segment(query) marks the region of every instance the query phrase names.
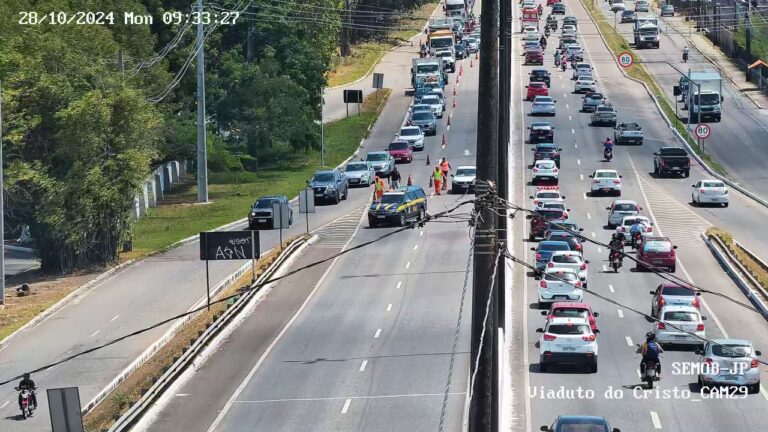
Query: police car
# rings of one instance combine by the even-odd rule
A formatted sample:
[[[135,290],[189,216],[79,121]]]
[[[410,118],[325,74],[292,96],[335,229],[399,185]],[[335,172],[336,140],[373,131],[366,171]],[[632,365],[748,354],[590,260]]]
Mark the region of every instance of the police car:
[[[370,227],[393,223],[400,226],[404,226],[410,220],[422,221],[426,218],[427,206],[425,191],[420,187],[416,186],[406,186],[393,191],[384,193],[380,202],[374,202],[370,207],[368,213],[368,221]]]
[[[537,329],[537,333],[542,333],[539,343],[540,359],[540,371],[547,372],[554,364],[565,363],[572,363],[585,365],[592,374],[597,372],[598,345],[596,335],[600,330],[593,330],[586,318],[562,317],[554,317],[548,320],[545,327]]]

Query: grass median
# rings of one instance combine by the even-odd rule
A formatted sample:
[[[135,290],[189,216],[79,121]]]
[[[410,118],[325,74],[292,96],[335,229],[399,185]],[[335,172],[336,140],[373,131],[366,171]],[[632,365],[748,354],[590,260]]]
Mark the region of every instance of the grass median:
[[[656,97],[663,112],[672,123],[674,128],[683,136],[694,151],[701,158],[714,170],[723,175],[727,175],[726,169],[708,154],[704,153],[696,141],[687,130],[686,125],[677,116],[673,102],[669,100],[653,77],[641,63],[636,63],[624,69],[629,76],[647,84],[652,94]],[[608,46],[615,55],[625,51],[631,53],[634,59],[639,58],[624,37],[619,34],[600,9],[596,0],[581,0],[584,7],[594,20],[597,25],[599,31],[603,36]]]
[[[730,233],[718,228],[713,227],[706,230],[706,235],[711,238],[718,237],[726,246],[729,250],[749,273],[764,288],[768,289],[768,269],[757,261],[738,244],[735,242]]]
[[[364,77],[369,70],[392,48],[407,41],[418,33],[439,4],[438,0],[432,0],[410,11],[405,12],[408,16],[400,19],[393,25],[393,29],[382,34],[375,39],[352,45],[350,55],[346,57],[338,57],[334,70],[329,73],[327,78],[329,87],[333,87],[345,85]]]
[[[182,239],[217,227],[245,217],[249,208],[258,197],[263,195],[284,194],[290,197],[296,196],[298,190],[306,187],[306,182],[320,166],[320,152],[313,151],[295,155],[290,160],[282,161],[273,167],[255,172],[226,172],[209,174],[209,196],[212,203],[204,205],[195,204],[197,193],[196,182],[190,177],[174,191],[166,196],[166,200],[155,209],[150,209],[149,214],[133,225],[133,252],[121,254],[121,259],[136,258],[157,250],[161,250]],[[346,159],[358,148],[360,141],[368,135],[370,127],[375,123],[390,94],[391,89],[382,89],[370,95],[362,106],[361,114],[325,124],[325,167],[334,167]]]

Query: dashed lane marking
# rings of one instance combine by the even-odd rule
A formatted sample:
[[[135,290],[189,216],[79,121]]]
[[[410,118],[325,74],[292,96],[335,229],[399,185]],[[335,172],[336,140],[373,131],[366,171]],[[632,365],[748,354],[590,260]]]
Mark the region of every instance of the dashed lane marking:
[[[609,283],[608,287],[610,292],[613,293],[615,292],[613,285],[610,285]]]
[[[109,321],[112,322],[113,322],[118,319],[120,315],[119,314],[115,316]]]
[[[379,338],[381,334],[382,330],[383,329],[377,329],[374,335],[374,338]]]
[[[632,339],[628,336],[626,336],[625,339],[628,346],[632,347],[634,345]]]
[[[651,420],[655,429],[662,429],[662,428],[659,417],[657,413],[653,411],[650,411]]]
[[[402,285],[402,281],[398,281],[397,286],[396,284],[396,289],[400,289]]]
[[[363,360],[359,368],[359,372],[363,372],[365,369],[368,363],[368,360]]]
[[[617,309],[617,314],[619,318],[624,318],[623,311],[621,309]]]
[[[346,414],[348,411],[352,401],[352,399],[347,398],[342,408],[341,413],[342,414]]]
[[[393,306],[391,303],[387,305],[386,311],[388,312],[392,310],[392,306]]]
[[[411,264],[411,261],[408,261],[405,266],[405,268],[406,270],[410,268]]]

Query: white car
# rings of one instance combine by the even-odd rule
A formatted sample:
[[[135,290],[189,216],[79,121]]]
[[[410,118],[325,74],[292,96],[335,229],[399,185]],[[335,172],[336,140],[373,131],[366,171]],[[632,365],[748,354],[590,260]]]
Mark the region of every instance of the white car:
[[[591,92],[596,92],[596,82],[591,75],[580,75],[577,79],[574,88],[574,93]]]
[[[560,301],[580,302],[583,298],[582,284],[577,273],[572,268],[562,267],[546,267],[543,274],[540,278],[538,292],[538,305],[541,310],[549,303]]]
[[[467,37],[469,38],[465,38],[470,53],[474,53],[478,52],[479,48],[479,38],[471,37]]]
[[[584,75],[588,75],[591,77],[593,71],[591,65],[587,63],[577,63],[576,67],[573,72],[572,76],[572,80],[576,80],[580,76]]]
[[[474,193],[476,177],[476,166],[459,166],[456,170],[455,174],[451,174],[452,179],[451,186],[451,193],[459,194],[468,193]]]
[[[535,6],[535,0],[523,0],[522,7],[523,8],[534,8]]]
[[[567,24],[562,26],[562,33],[565,34],[571,34],[576,35],[577,33],[577,28],[575,25]]]
[[[627,6],[623,3],[624,2],[620,0],[618,1],[613,1],[610,6],[610,10],[614,12],[620,12],[625,10]]]
[[[529,197],[533,202],[534,207],[537,207],[546,202],[564,202],[565,196],[561,194],[559,188],[556,186],[542,186],[537,188],[537,190],[535,194]]]
[[[599,194],[614,194],[621,197],[622,185],[621,177],[616,170],[610,169],[597,169],[589,176],[592,180],[591,185],[591,195],[595,196]]]
[[[556,115],[556,109],[555,105],[556,101],[550,96],[536,96],[533,101],[531,107],[531,111],[530,115],[535,116],[543,115],[554,116]]]
[[[567,220],[568,214],[572,209],[567,208],[563,201],[558,202],[556,201],[549,201],[547,202],[543,202],[538,205],[537,210],[546,211],[544,212],[551,210],[555,210],[563,212],[563,218]]]
[[[622,238],[625,243],[630,241],[630,228],[639,220],[644,227],[641,233],[642,238],[655,236],[653,224],[648,217],[637,215],[635,216],[628,216],[624,217],[619,225],[616,229],[616,234]]]
[[[728,208],[729,202],[728,189],[722,180],[706,179],[698,182],[692,186],[693,188],[691,196],[692,202],[700,206],[703,204],[718,204]]]
[[[524,35],[522,39],[522,40],[524,46],[526,42],[536,42],[538,45],[541,37],[538,33],[529,33]]]
[[[421,98],[420,103],[421,104],[429,105],[435,117],[439,118],[443,118],[443,105],[439,97],[435,95],[428,94]]]
[[[541,160],[535,162],[532,171],[531,181],[535,186],[538,182],[545,181],[553,181],[554,183],[558,183],[559,177],[559,171],[554,160]]]
[[[614,200],[611,206],[606,208],[609,212],[608,223],[609,228],[617,227],[626,216],[637,216],[642,209],[635,201],[629,200]]]
[[[526,25],[523,29],[522,31],[523,35],[527,35],[534,34],[538,37],[540,36],[538,28],[535,26],[530,25]]]
[[[635,2],[635,6],[634,8],[635,12],[649,12],[649,2],[646,0],[636,0]]]
[[[414,150],[424,150],[424,141],[425,137],[420,127],[416,126],[404,126],[396,136],[394,140],[400,140],[409,142]]]
[[[704,392],[704,387],[712,385],[747,386],[748,393],[760,393],[760,362],[758,358],[763,353],[755,350],[749,340],[741,339],[717,339],[706,343],[703,349],[696,351],[700,356],[702,367],[701,372],[698,377],[698,382]]]
[[[540,370],[545,373],[553,365],[560,363],[570,363],[583,364],[593,373],[598,372],[598,346],[595,333],[599,331],[593,332],[589,323],[586,318],[562,317],[553,317],[547,323],[545,328],[535,330],[542,334],[539,341],[540,363]]]
[[[547,264],[547,268],[568,268],[575,272],[584,287],[586,288],[588,283],[588,268],[589,260],[584,259],[581,252],[577,251],[555,251],[551,256],[549,261]]]
[[[657,342],[663,346],[668,345],[680,344],[689,345],[703,345],[703,340],[706,336],[704,323],[703,321],[707,318],[702,316],[698,308],[692,306],[672,305],[668,305],[661,308],[659,315],[660,322],[657,322],[654,326],[653,332],[655,333]],[[697,338],[690,334],[690,333],[696,334]]]

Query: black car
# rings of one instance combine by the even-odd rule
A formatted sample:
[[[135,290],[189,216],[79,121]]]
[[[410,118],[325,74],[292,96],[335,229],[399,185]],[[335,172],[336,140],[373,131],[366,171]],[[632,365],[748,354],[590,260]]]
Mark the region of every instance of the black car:
[[[534,68],[529,74],[529,82],[544,82],[549,88],[551,85],[551,77],[550,72],[546,69],[538,68]]]
[[[562,149],[557,147],[554,143],[539,143],[532,149],[534,152],[534,161],[545,160],[553,160],[558,168],[560,168],[560,153]]]
[[[566,11],[566,6],[562,3],[557,3],[552,6],[552,10],[551,14],[554,15],[565,15]]]
[[[258,199],[253,205],[248,216],[248,225],[250,230],[256,230],[262,228],[274,229],[275,227],[273,212],[273,204],[280,203],[288,204],[289,201],[286,195],[277,195],[275,196],[265,196]],[[293,209],[288,205],[288,222],[290,226],[293,222]]]
[[[314,190],[314,200],[316,204],[322,201],[330,201],[338,204],[340,200],[345,200],[348,196],[348,181],[344,173],[340,172],[337,168],[333,170],[324,170],[316,171],[312,179],[308,183],[308,187]]]
[[[550,143],[554,141],[553,125],[549,122],[532,122],[529,128],[529,143],[536,143],[543,142]]]
[[[469,50],[468,46],[463,42],[465,41],[460,41],[459,43],[455,44],[455,53],[456,59],[463,59],[469,56]]]
[[[408,220],[414,220],[421,221],[425,219],[427,208],[426,194],[422,188],[418,186],[405,186],[391,192],[384,193],[380,202],[373,202],[369,208],[368,215],[369,226],[372,227],[389,223],[394,223],[400,226],[404,226]]]
[[[560,415],[551,426],[541,426],[540,430],[546,432],[590,431],[613,432],[620,432],[619,428],[612,428],[603,417],[578,415]]]
[[[634,22],[636,21],[637,15],[636,17],[636,12],[632,10],[623,10],[621,14],[621,23]]]

